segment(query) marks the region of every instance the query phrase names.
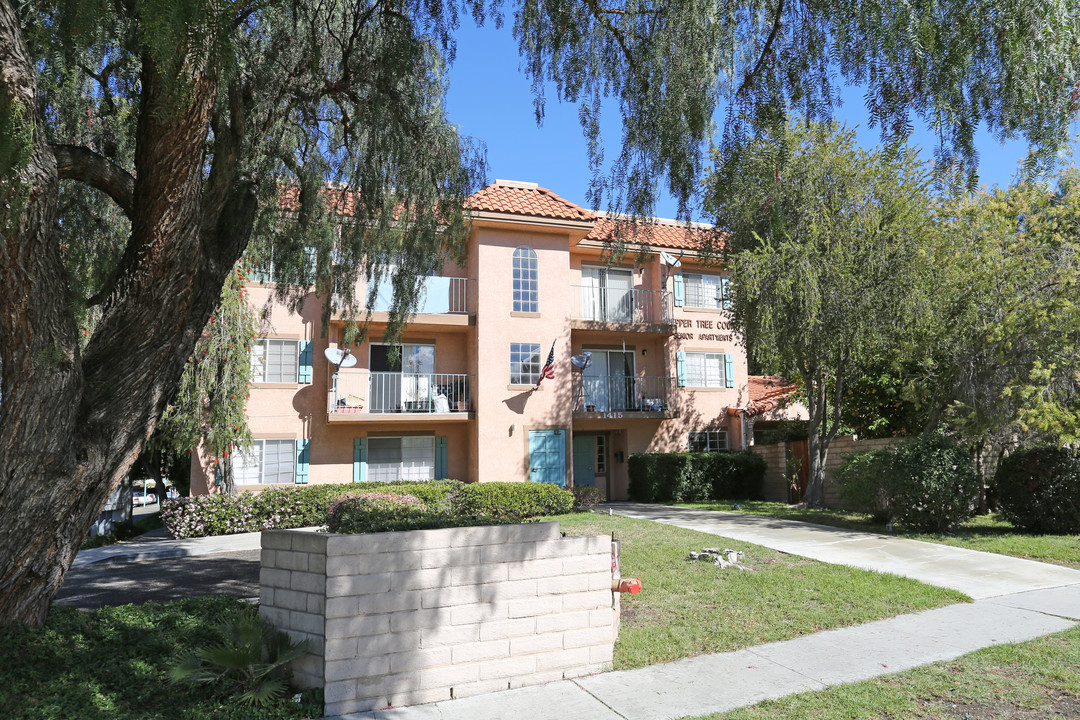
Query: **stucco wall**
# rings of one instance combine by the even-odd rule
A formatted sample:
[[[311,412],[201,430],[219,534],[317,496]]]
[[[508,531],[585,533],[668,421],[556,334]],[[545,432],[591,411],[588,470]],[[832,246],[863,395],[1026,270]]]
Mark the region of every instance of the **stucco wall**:
[[[339,535],[294,531],[265,531],[262,536],[260,613],[277,627],[312,643],[313,651],[294,666],[295,678],[305,686],[324,686],[326,715],[439,701],[610,670],[616,627],[612,581],[612,544],[609,536],[561,537],[557,522],[357,535]]]

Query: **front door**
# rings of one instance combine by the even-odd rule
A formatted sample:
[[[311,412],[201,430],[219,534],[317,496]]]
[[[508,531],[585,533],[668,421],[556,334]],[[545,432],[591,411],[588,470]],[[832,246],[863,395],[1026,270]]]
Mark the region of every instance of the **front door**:
[[[596,458],[596,435],[581,435],[575,434],[573,438],[573,459],[574,485],[578,487],[594,485],[596,472],[595,462]]]
[[[565,461],[565,434],[563,430],[529,430],[529,476],[531,481],[556,484],[564,488],[566,484]]]

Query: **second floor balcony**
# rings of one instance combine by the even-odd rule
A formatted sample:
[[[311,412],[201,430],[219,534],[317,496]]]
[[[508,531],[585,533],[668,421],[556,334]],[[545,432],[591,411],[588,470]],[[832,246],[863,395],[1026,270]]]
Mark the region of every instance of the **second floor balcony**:
[[[470,419],[473,407],[472,396],[472,376],[463,374],[354,371],[341,370],[333,376],[328,394],[328,417],[331,422],[404,421],[436,416],[442,421],[453,420],[461,421]]]
[[[671,418],[677,416],[677,395],[675,377],[653,377],[618,375],[593,375],[576,373],[573,380],[574,416],[620,419],[637,417],[644,418]]]
[[[573,329],[586,329],[670,333],[674,331],[673,318],[673,301],[670,293],[666,291],[584,285],[571,286],[572,308],[571,320]]]

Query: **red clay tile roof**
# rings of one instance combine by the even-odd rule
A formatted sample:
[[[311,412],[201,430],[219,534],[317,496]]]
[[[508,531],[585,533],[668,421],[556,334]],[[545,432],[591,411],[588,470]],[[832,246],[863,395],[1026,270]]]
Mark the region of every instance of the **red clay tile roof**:
[[[642,223],[635,227],[626,221],[610,217],[601,217],[586,238],[608,242],[613,241],[620,231],[626,233],[624,240],[635,243],[646,243],[651,246],[684,250],[696,250],[702,247],[708,235],[715,233],[713,229],[697,224],[688,227],[675,221],[662,220],[655,223]],[[719,250],[722,242],[722,238],[713,237],[714,250]]]
[[[324,187],[323,192],[329,210],[337,214],[351,217],[355,215],[357,195],[354,191],[331,187]],[[294,212],[300,209],[300,188],[294,184],[281,187],[281,194],[278,201],[280,209]]]
[[[790,399],[798,389],[798,384],[788,384],[784,378],[777,376],[751,376],[748,379],[749,398],[748,415],[752,417],[768,412],[775,409]]]
[[[493,212],[574,221],[592,221],[597,217],[589,211],[559,196],[551,191],[531,183],[497,181],[470,196],[464,205],[467,210]]]

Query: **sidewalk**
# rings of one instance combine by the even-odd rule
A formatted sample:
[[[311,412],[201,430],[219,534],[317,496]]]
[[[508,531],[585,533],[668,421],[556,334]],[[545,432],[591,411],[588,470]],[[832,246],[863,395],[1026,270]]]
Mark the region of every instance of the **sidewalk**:
[[[534,720],[660,720],[708,715],[796,693],[872,678],[958,657],[988,646],[1024,641],[1068,629],[1080,622],[1080,572],[1058,566],[904,539],[755,516],[648,505],[616,504],[610,506],[616,514],[642,518],[749,542],[822,561],[902,575],[966,593],[975,601],[720,654],[705,655],[653,666],[433,704],[340,716],[341,720],[495,720],[522,715]]]

